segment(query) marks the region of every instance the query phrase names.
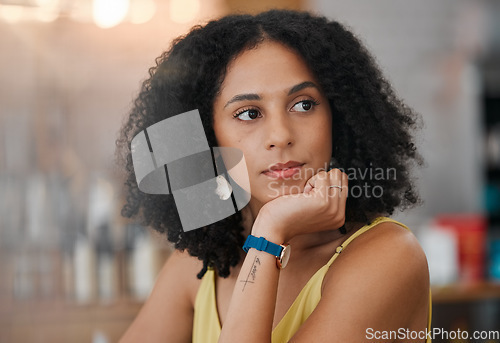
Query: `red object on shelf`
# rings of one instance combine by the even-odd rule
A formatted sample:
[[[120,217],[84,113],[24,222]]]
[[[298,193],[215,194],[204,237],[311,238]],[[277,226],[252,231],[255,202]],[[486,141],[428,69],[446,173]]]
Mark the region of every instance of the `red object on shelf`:
[[[484,215],[478,214],[445,214],[436,216],[435,223],[456,235],[458,243],[458,253],[460,281],[464,283],[475,283],[484,280],[486,247],[486,237],[487,221]]]

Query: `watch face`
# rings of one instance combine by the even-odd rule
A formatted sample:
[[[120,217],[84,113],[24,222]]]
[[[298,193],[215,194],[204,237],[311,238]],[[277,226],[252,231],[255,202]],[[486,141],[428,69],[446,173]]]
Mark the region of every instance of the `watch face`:
[[[280,257],[278,260],[278,265],[281,269],[285,268],[288,263],[290,256],[291,250],[291,246],[289,245],[282,245],[283,247]]]

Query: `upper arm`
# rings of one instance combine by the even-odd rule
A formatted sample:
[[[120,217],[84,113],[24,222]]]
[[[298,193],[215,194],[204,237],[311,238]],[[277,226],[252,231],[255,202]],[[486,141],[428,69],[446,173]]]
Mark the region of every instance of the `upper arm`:
[[[426,330],[429,296],[429,280],[427,262],[424,254],[414,235],[393,223],[382,223],[377,227],[356,238],[338,257],[325,278],[324,288],[321,299],[317,307],[291,340],[293,342],[311,341],[334,342],[374,342],[374,337],[367,337],[368,329],[379,331],[396,331],[401,328],[408,328]]]
[[[167,341],[172,342],[191,342],[192,330],[194,297],[200,281],[195,277],[201,267],[200,262],[186,253],[174,251],[165,264],[158,276],[153,290],[137,316],[120,341],[121,343],[142,341],[153,342]]]

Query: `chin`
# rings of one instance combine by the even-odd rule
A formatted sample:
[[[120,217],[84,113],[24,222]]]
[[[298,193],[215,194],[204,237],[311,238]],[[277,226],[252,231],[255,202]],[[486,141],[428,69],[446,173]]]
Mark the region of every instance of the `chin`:
[[[305,186],[301,184],[299,185],[276,184],[274,185],[269,187],[269,191],[264,194],[263,197],[264,198],[268,201],[270,201],[277,198],[281,196],[296,194],[300,194],[303,193],[304,187]]]

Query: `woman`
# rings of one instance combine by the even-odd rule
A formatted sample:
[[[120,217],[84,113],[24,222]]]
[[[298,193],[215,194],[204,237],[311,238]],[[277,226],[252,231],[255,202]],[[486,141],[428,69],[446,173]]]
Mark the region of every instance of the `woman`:
[[[404,225],[388,218],[396,208],[404,208],[420,202],[409,175],[410,165],[423,163],[414,145],[411,131],[417,127],[417,116],[397,98],[369,55],[354,36],[338,23],[306,13],[273,10],[255,16],[239,15],[229,16],[195,28],[184,37],[175,40],[171,48],[157,59],[157,66],[152,68],[118,141],[119,148],[126,157],[128,196],[123,212],[127,217],[140,216],[145,224],[165,233],[177,250],[166,263],[149,298],[121,341],[216,342],[374,342],[424,342],[430,318],[428,269],[425,257],[416,239]],[[130,142],[137,133],[162,120],[198,108],[210,146],[239,148],[243,153],[247,166],[251,192],[250,202],[243,210],[214,224],[192,231],[183,232],[171,195],[146,195],[138,190],[129,149]],[[292,247],[287,266],[282,254]],[[266,241],[278,252],[258,246]],[[336,168],[328,171],[331,162]]]

